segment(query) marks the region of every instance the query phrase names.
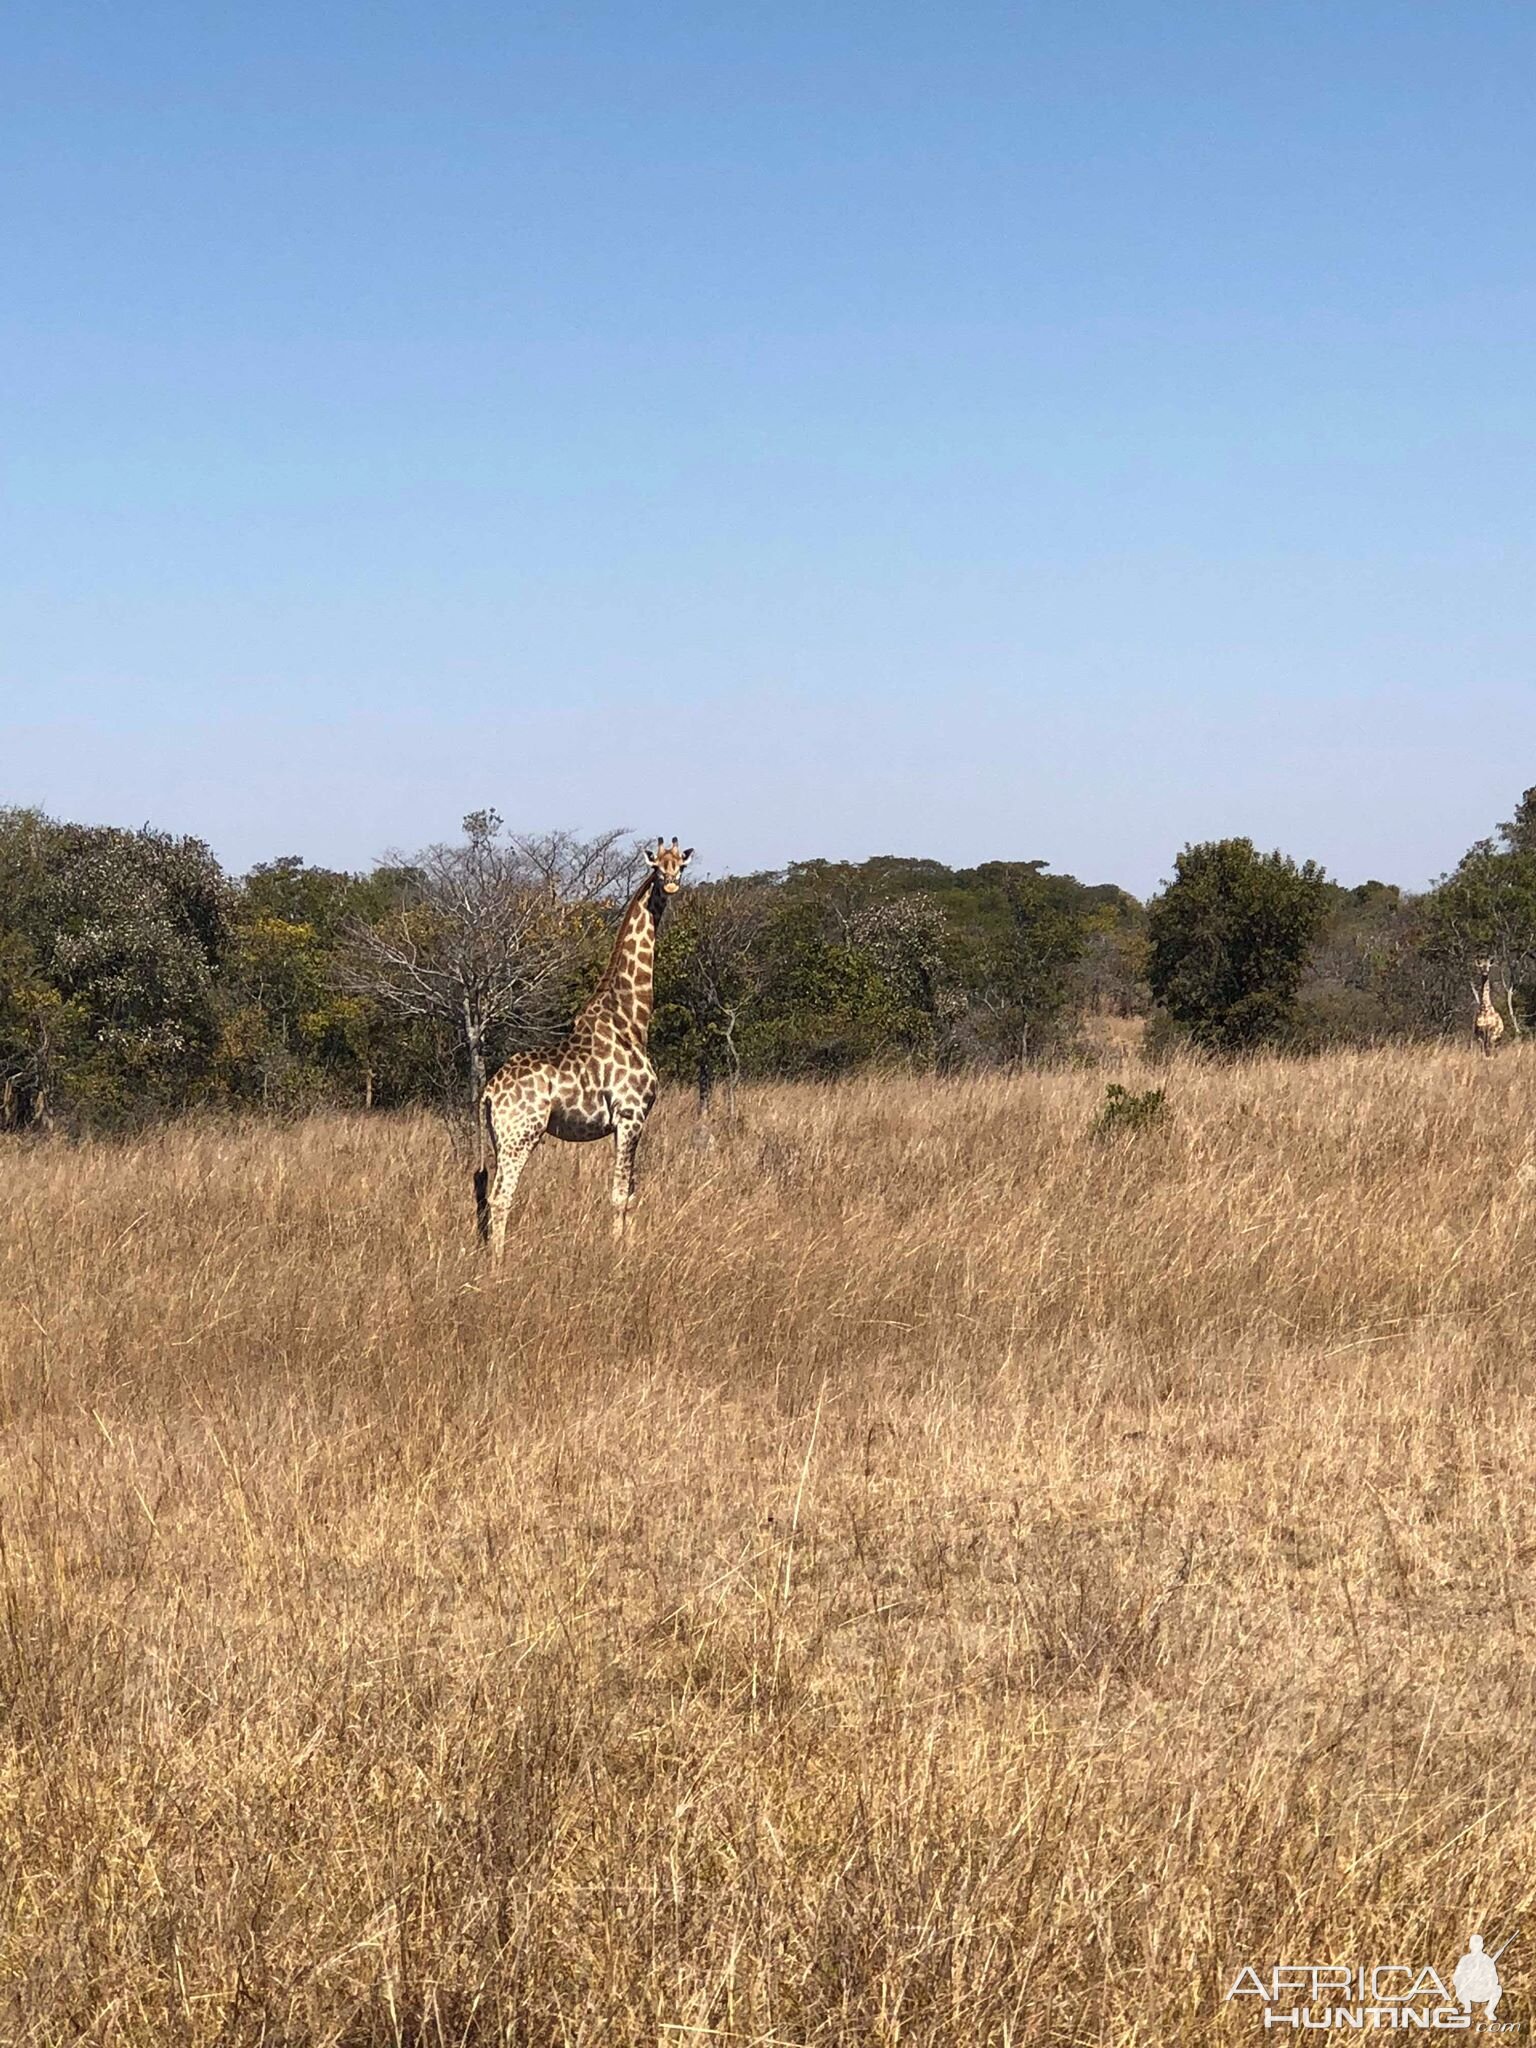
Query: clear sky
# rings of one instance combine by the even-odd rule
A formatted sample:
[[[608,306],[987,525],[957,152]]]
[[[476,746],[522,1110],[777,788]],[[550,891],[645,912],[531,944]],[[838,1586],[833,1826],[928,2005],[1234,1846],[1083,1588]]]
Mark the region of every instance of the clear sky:
[[[1536,784],[1536,8],[1459,0],[1050,0],[1021,5],[424,0],[269,0],[261,7],[61,0],[12,12],[0,72],[0,800],[202,834],[233,867],[287,851],[346,866],[453,832],[466,809],[492,803],[518,825],[679,831],[714,873],[818,854],[1028,858],[1146,892],[1186,840],[1242,831],[1335,871],[1423,884]]]

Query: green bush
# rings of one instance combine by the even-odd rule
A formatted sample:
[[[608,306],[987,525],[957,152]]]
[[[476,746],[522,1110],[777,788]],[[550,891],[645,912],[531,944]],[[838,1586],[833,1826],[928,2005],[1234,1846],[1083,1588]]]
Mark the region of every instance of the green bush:
[[[1106,1097],[1091,1128],[1095,1140],[1103,1141],[1125,1134],[1136,1134],[1156,1129],[1164,1125],[1169,1115],[1164,1090],[1158,1089],[1136,1093],[1115,1082],[1106,1087]]]

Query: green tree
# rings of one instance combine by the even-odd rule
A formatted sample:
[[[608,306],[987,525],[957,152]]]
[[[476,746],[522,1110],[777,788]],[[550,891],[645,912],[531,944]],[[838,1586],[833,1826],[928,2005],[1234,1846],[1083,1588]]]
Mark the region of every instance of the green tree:
[[[1025,1060],[1058,1030],[1077,993],[1072,972],[1084,955],[1087,931],[1082,905],[1065,898],[1057,885],[1063,878],[1046,878],[1039,871],[1045,863],[1029,863],[1024,872],[1011,874],[1000,886],[1008,922],[985,950],[981,1003],[991,1013],[997,1049],[1007,1059]]]
[[[1327,886],[1323,871],[1311,860],[1301,865],[1279,852],[1260,854],[1246,837],[1187,846],[1177,858],[1174,878],[1149,908],[1148,979],[1155,999],[1203,1047],[1234,1054],[1281,1040],[1290,1026],[1310,950],[1327,914]]]
[[[307,865],[295,855],[254,867],[238,888],[233,915],[233,943],[221,987],[221,1074],[232,1096],[283,1108],[331,1099],[373,1104],[380,1067],[398,1066],[399,1038],[376,1005],[342,988],[339,977],[348,921],[382,918],[399,896],[400,882],[388,869],[364,877]]]
[[[863,953],[878,975],[884,992],[843,1036],[839,1059],[894,1056],[943,1066],[1029,1057],[1069,1034],[1079,1013],[1091,1005],[1139,1010],[1146,1005],[1140,974],[1144,912],[1136,900],[1112,885],[1084,885],[1069,875],[1047,874],[1044,861],[998,861],[959,871],[929,859],[884,854],[856,864],[813,860],[793,864],[782,877],[758,877],[783,903],[815,906],[796,928],[801,940],[814,932],[826,946]],[[779,1056],[797,1058],[786,1022],[774,1036]],[[759,1058],[764,1040],[754,1034]]]
[[[75,1122],[109,1124],[182,1107],[212,1089],[218,1037],[217,986],[231,938],[229,886],[208,848],[201,841],[155,832],[56,823],[33,811],[0,813],[0,903],[6,942],[0,966],[0,1027],[13,1122],[65,1114]]]
[[[742,1059],[750,1072],[829,1079],[873,1060],[898,1058],[903,1048],[903,1006],[869,950],[858,944],[816,896],[787,893],[765,925],[757,955],[757,998],[741,1032]]]
[[[1514,818],[1501,824],[1498,831],[1508,852],[1518,855],[1536,855],[1536,787],[1526,789],[1517,807]]]
[[[0,931],[0,1129],[48,1128],[53,1123],[73,1060],[79,1056],[86,1042],[86,1020],[79,1006],[66,1000],[41,971],[36,951],[26,937],[14,931]]]
[[[1415,954],[1420,905],[1397,886],[1370,879],[1352,888],[1326,883],[1327,915],[1310,953],[1288,1041],[1300,1051],[1315,1052],[1346,1045],[1364,1046],[1421,1035],[1421,989],[1416,987]]]
[[[1525,1020],[1522,994],[1536,984],[1536,788],[1523,794],[1514,818],[1500,825],[1498,837],[1475,842],[1451,874],[1441,879],[1425,906],[1424,950],[1429,962],[1440,970],[1434,985],[1441,997],[1441,1026],[1452,1027],[1465,1016],[1466,989],[1475,976],[1474,961],[1489,957],[1494,963],[1495,988],[1502,996],[1512,1030],[1518,1035]]]
[[[658,1005],[653,1020],[650,1050],[662,1075],[690,1080],[696,1090],[700,1118],[708,1116],[717,1082],[724,1082],[728,1113],[734,1108],[734,1089],[743,1067],[738,1032],[757,995],[755,951],[769,913],[769,893],[761,884],[731,880],[701,884],[683,893],[661,931],[657,964]]]
[[[47,904],[48,877],[62,828],[33,809],[0,809],[0,1129],[48,1126],[58,1105],[70,1059],[78,1053],[86,1022],[78,1008],[63,999],[47,973],[49,923]]]
[[[891,1029],[902,1053],[917,1066],[949,1066],[956,1056],[958,1026],[968,1003],[962,980],[961,953],[940,900],[926,892],[912,892],[873,903],[852,918],[849,936],[874,964],[891,998]]]

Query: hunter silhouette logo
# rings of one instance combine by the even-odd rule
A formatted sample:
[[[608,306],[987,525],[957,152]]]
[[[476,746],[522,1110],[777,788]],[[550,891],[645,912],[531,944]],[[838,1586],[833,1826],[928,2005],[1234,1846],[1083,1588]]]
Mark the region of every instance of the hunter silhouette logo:
[[[1468,1950],[1458,1961],[1453,1976],[1454,1991],[1464,2010],[1469,2012],[1478,2004],[1485,2006],[1485,2020],[1492,2022],[1502,1994],[1497,1962],[1503,1948],[1491,1955],[1485,1953],[1482,1935],[1474,1933],[1470,1938]]]
[[[1398,1962],[1366,1964],[1280,1964],[1263,1977],[1250,1965],[1241,1969],[1226,1994],[1226,2004],[1246,1998],[1261,2001],[1255,2012],[1265,2029],[1364,2031],[1378,2029],[1495,2032],[1515,2032],[1511,2022],[1495,2018],[1504,1994],[1497,1963],[1513,1941],[1513,1935],[1489,1952],[1481,1934],[1473,1933],[1447,1982],[1434,1967]]]

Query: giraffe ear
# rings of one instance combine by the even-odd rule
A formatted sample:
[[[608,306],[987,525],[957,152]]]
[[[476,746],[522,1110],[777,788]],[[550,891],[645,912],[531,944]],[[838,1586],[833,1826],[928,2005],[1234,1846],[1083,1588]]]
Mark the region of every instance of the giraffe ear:
[[[683,850],[681,857],[684,863],[688,862],[692,857],[694,849],[690,847]]]

